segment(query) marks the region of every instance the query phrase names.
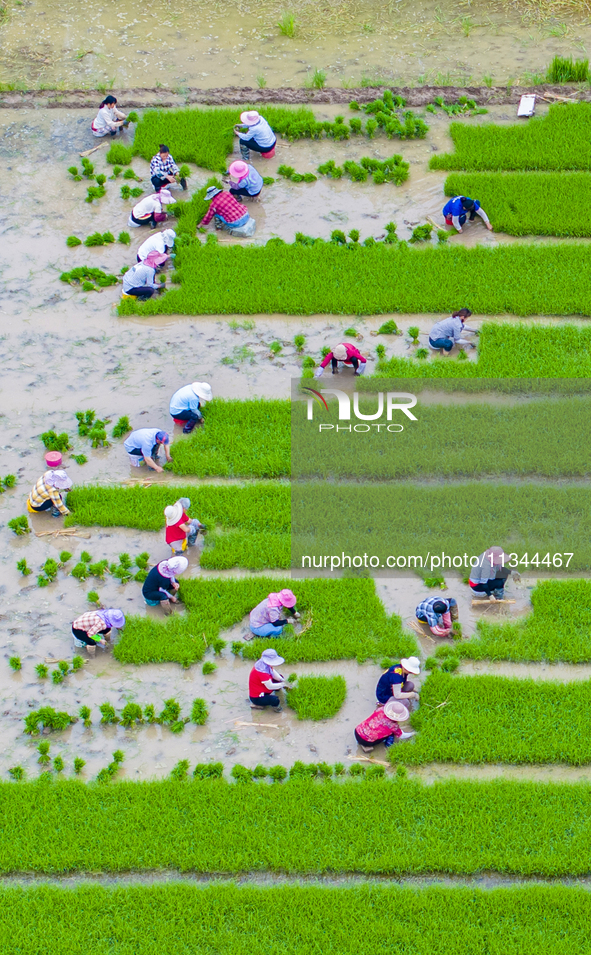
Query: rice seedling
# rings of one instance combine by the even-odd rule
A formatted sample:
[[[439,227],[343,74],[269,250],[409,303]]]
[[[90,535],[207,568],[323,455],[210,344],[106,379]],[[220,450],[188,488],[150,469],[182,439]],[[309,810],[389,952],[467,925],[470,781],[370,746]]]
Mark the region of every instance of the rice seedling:
[[[131,147],[127,147],[121,143],[113,142],[106,156],[106,161],[111,164],[123,166],[129,165],[132,161],[133,155],[133,151]]]
[[[98,605],[100,604],[100,597],[97,591],[92,590],[87,593],[87,599],[90,603]]]
[[[84,202],[91,203],[96,199],[101,199],[106,193],[104,186],[95,186],[87,188],[87,195]]]
[[[327,73],[325,70],[316,68],[312,74],[308,76],[304,84],[307,88],[314,89],[321,89],[326,85]]]
[[[204,700],[199,698],[197,698],[193,701],[191,713],[191,721],[198,725],[203,725],[206,723],[209,714],[207,706]]]
[[[120,719],[117,715],[114,707],[109,703],[105,702],[98,707],[101,713],[101,724],[115,724],[120,722]]]
[[[132,430],[130,422],[128,416],[123,416],[119,418],[116,424],[112,430],[112,435],[114,438],[118,438],[122,437]]]
[[[282,349],[282,344],[277,341],[273,341],[269,346],[269,350],[273,357],[277,356],[281,353]]]
[[[74,181],[81,181],[82,177],[79,172],[78,168],[75,166],[70,166],[67,171],[73,177]]]
[[[35,670],[39,678],[43,679],[47,678],[48,674],[48,668],[44,663],[40,663],[36,665]]]
[[[109,287],[118,283],[118,277],[108,274],[99,269],[84,267],[78,267],[60,275],[60,280],[70,284],[81,284],[83,288],[86,280],[93,280],[89,283],[94,287],[94,285],[100,287]]]
[[[87,728],[92,725],[91,715],[91,711],[89,707],[82,705],[79,712],[79,717],[83,722],[84,726]]]
[[[121,166],[117,165],[115,165],[112,170],[112,174],[109,178],[110,180],[114,180],[118,178],[121,174],[123,170]]]
[[[127,200],[131,198],[131,189],[128,185],[125,185],[121,186],[120,194],[122,199]]]
[[[31,529],[28,522],[28,517],[25,515],[21,515],[8,521],[7,524],[8,528],[12,530],[17,536],[21,536],[25,534],[30,533]]]
[[[287,696],[287,702],[296,712],[299,720],[310,719],[316,721],[332,718],[339,710],[345,701],[346,693],[346,684],[344,678],[340,676],[327,677],[323,676],[303,676],[298,679],[296,686],[291,689]]]
[[[64,432],[58,435],[54,430],[50,430],[41,434],[40,437],[44,445],[47,450],[58,451],[62,452],[70,449],[71,447],[68,434]]]
[[[17,483],[17,479],[15,475],[9,474],[4,477],[5,478],[0,478],[0,489],[2,492],[7,489],[10,489],[15,487]]]
[[[237,783],[251,783],[253,780],[253,771],[239,764],[235,764],[232,768],[230,774],[232,778],[236,780]]]
[[[82,771],[85,765],[86,765],[86,761],[80,757],[75,757],[74,762],[74,771],[76,775],[79,775]]]
[[[120,244],[129,245],[131,241],[130,235],[127,231],[123,231],[119,233],[117,240]]]
[[[57,773],[61,773],[64,769],[64,762],[62,757],[59,755],[54,758],[53,763],[54,768]]]
[[[17,562],[16,566],[18,571],[24,576],[28,576],[34,571],[29,567],[25,558],[23,558]]]
[[[14,672],[21,670],[22,666],[20,657],[16,656],[9,657],[9,665]]]
[[[19,766],[9,767],[8,771],[11,777],[16,781],[21,781],[26,777],[26,772],[23,767]]]
[[[591,681],[566,683],[511,679],[493,676],[453,676],[441,670],[431,673],[421,687],[421,707],[411,716],[411,723],[419,732],[409,746],[395,748],[390,758],[408,765],[434,761],[472,763],[564,763],[582,765],[591,761],[590,737],[587,731]],[[557,727],[555,717],[560,707],[568,713],[568,718]],[[452,657],[442,661],[447,667]]]
[[[71,248],[82,244],[82,240],[75,236],[72,235],[67,237],[66,242],[67,246]]]
[[[24,733],[31,735],[37,735],[39,731],[39,722],[45,728],[56,731],[62,731],[68,727],[71,723],[76,722],[76,718],[63,711],[56,712],[52,707],[41,707],[39,710],[30,712],[24,719],[25,728]]]
[[[51,677],[53,685],[60,685],[64,680],[64,674],[61,669],[57,669],[52,671]]]
[[[170,778],[177,781],[183,781],[187,779],[188,775],[189,765],[190,765],[188,760],[180,760],[174,767],[170,774]]]
[[[50,743],[47,741],[43,741],[39,743],[37,748],[39,753],[38,762],[43,765],[50,764],[51,758],[49,755]]]
[[[217,670],[217,665],[211,661],[206,661],[202,667],[202,672],[205,676],[211,674]]]
[[[573,61],[572,57],[565,57],[555,56],[547,69],[546,80],[550,83],[576,83],[587,82],[589,79],[589,63],[588,59]]]
[[[294,338],[294,344],[298,353],[300,353],[304,350],[306,339],[303,334],[297,334]]]
[[[297,30],[297,25],[294,15],[286,13],[278,23],[277,25],[279,29],[280,34],[289,38],[295,38]]]
[[[72,455],[72,459],[79,465],[82,465],[88,462],[86,461],[88,460],[86,456],[82,454],[78,455]]]
[[[379,359],[384,359],[386,355],[385,345],[381,344],[376,345],[376,353]]]
[[[430,223],[425,225],[414,227],[410,240],[411,243],[421,242],[430,240],[431,234],[433,227]]]

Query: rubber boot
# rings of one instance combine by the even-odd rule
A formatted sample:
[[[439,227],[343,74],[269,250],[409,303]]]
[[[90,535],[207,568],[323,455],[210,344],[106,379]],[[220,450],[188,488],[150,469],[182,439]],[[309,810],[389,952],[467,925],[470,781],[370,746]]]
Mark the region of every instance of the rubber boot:
[[[183,434],[190,434],[193,430],[197,423],[197,419],[189,419],[185,424],[183,428]]]
[[[180,183],[183,190],[184,191],[188,190],[187,189],[187,182],[185,178],[184,177],[180,179]]]
[[[245,161],[249,161],[250,157],[250,151],[248,147],[247,148],[241,140],[240,145],[240,150],[241,158]]]
[[[459,612],[457,604],[453,605],[451,605],[450,610],[450,616],[452,621],[457,621],[459,618]]]
[[[87,654],[90,656],[95,656],[96,654],[96,646],[92,646],[88,645],[86,646]]]

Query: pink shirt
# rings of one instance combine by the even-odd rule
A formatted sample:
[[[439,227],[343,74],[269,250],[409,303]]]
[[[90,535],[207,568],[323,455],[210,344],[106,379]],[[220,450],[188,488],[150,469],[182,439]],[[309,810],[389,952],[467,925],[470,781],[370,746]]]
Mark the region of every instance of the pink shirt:
[[[402,735],[398,723],[388,718],[384,713],[383,706],[379,706],[372,715],[355,728],[360,737],[370,742],[375,742],[392,734],[398,738]]]
[[[347,352],[347,357],[344,362],[349,364],[352,357],[357,358],[360,362],[365,363],[366,359],[355,346],[348,343],[343,343],[344,346]],[[334,356],[332,352],[330,352],[321,363],[319,367],[325,368],[331,361]]]

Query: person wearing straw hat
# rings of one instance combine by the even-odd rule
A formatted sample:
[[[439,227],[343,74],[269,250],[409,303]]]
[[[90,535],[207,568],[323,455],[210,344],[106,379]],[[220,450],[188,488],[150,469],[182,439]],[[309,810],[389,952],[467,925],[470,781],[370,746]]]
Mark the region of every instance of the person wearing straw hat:
[[[158,463],[158,459],[160,447],[164,447],[166,462],[171,461],[169,436],[167,432],[157,429],[144,428],[133,431],[124,442],[124,447],[128,454],[130,463],[135,467],[140,467],[144,462],[149,468],[161,474],[164,469]]]
[[[373,748],[380,743],[384,743],[385,748],[389,748],[394,743],[396,739],[405,740],[415,736],[414,732],[403,732],[398,724],[406,722],[409,718],[409,712],[404,704],[396,700],[390,700],[383,705],[378,706],[372,715],[357,726],[354,730],[355,739],[366,753],[372,752]]]
[[[128,227],[135,228],[149,224],[152,229],[156,228],[158,224],[166,220],[167,216],[163,207],[176,201],[168,190],[163,188],[157,192],[143,198],[133,207],[128,220]]]
[[[428,624],[431,633],[438,637],[447,637],[452,633],[453,621],[458,620],[458,606],[455,598],[444,598],[439,596],[425,599],[417,606],[415,613],[416,617],[420,622]]]
[[[195,546],[199,530],[204,530],[205,526],[196,518],[191,519],[186,512],[192,503],[189,498],[181,498],[172,505],[168,506],[163,510],[166,522],[165,536],[166,542],[171,548],[173,556],[179,556],[189,546]]]
[[[152,253],[156,253],[169,256],[171,247],[173,248],[176,237],[175,231],[171,229],[167,229],[149,236],[138,249],[137,256],[137,262],[144,261]]]
[[[121,610],[113,608],[85,612],[72,623],[73,642],[76,647],[86,647],[88,655],[94,655],[97,645],[104,647],[110,640],[113,630],[117,631],[125,627],[125,616]]]
[[[290,589],[283,589],[277,593],[271,593],[252,610],[249,616],[251,633],[258,637],[280,637],[288,621],[287,616],[297,619],[301,616],[296,609],[297,598]]]
[[[158,268],[155,262],[156,253],[152,253],[142,262],[137,262],[124,274],[121,295],[122,299],[133,297],[145,302],[155,294],[165,291],[165,285],[156,282],[156,272]],[[161,256],[160,259],[166,260],[168,256]]]
[[[339,365],[348,365],[353,367],[355,376],[361,376],[365,371],[367,359],[363,356],[355,346],[349,343],[340,343],[330,352],[326,355],[318,368],[314,371],[314,377],[318,378],[322,376],[326,367],[331,364],[333,375],[339,373]]]
[[[243,160],[247,162],[250,157],[250,150],[260,153],[265,158],[271,158],[274,154],[276,142],[276,137],[269,123],[254,109],[240,113],[240,123],[234,126],[234,131],[240,141],[240,153]]]
[[[243,197],[247,199],[254,199],[260,196],[263,186],[263,179],[254,166],[242,160],[237,160],[232,163],[229,168],[229,174],[231,182],[230,189],[230,194],[236,197]]]
[[[504,590],[508,577],[512,576],[517,580],[521,579],[520,574],[509,567],[510,556],[504,552],[504,548],[499,546],[492,546],[479,556],[477,564],[471,568],[469,583],[473,597],[483,599],[500,600],[504,599]]]
[[[282,674],[274,668],[285,662],[283,658],[277,654],[274,649],[266,649],[249,673],[249,696],[252,709],[263,709],[269,705],[277,712],[282,711],[281,702],[275,691],[283,688],[290,689]]]
[[[29,512],[34,513],[50,510],[51,516],[58,517],[68,515],[70,512],[65,503],[60,492],[72,489],[73,483],[64,470],[48,470],[40,477],[31,491],[27,500],[27,508]]]
[[[414,688],[414,683],[407,679],[408,674],[420,675],[420,660],[415,656],[401,659],[400,663],[395,663],[384,672],[378,682],[376,689],[377,702],[384,704],[392,698],[401,701],[411,701],[419,699],[419,694]]]
[[[203,414],[201,410],[201,405],[212,400],[213,396],[210,384],[206,382],[194,382],[178,389],[173,395],[170,401],[169,410],[172,417],[176,423],[183,423],[183,433],[191,433],[196,424],[203,424]]]
[[[172,612],[171,604],[179,602],[176,593],[180,587],[176,577],[185,572],[188,567],[188,559],[182,556],[176,556],[161,562],[151,569],[143,584],[142,593],[147,606],[160,606],[165,613]]]

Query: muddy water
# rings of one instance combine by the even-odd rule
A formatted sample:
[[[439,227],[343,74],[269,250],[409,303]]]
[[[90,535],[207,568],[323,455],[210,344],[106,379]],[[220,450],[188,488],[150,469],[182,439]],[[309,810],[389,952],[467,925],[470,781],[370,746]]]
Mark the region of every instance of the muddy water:
[[[590,45],[590,23],[569,16],[569,8],[559,3],[545,5],[536,17],[537,5],[476,2],[460,7],[449,0],[427,0],[417,5],[408,0],[392,0],[386,7],[375,0],[329,0],[321,5],[310,0],[261,0],[215,5],[201,0],[183,0],[166,7],[129,0],[118,3],[116,9],[93,0],[81,4],[70,1],[56,5],[48,0],[9,0],[1,36],[0,80],[26,86],[95,86],[100,83],[117,86],[211,87],[230,86],[303,86],[316,68],[326,71],[328,85],[357,85],[362,77],[375,77],[399,84],[430,82],[448,84],[491,76],[498,83],[543,72],[554,54]],[[295,37],[282,36],[277,23],[287,11],[296,17]]]

